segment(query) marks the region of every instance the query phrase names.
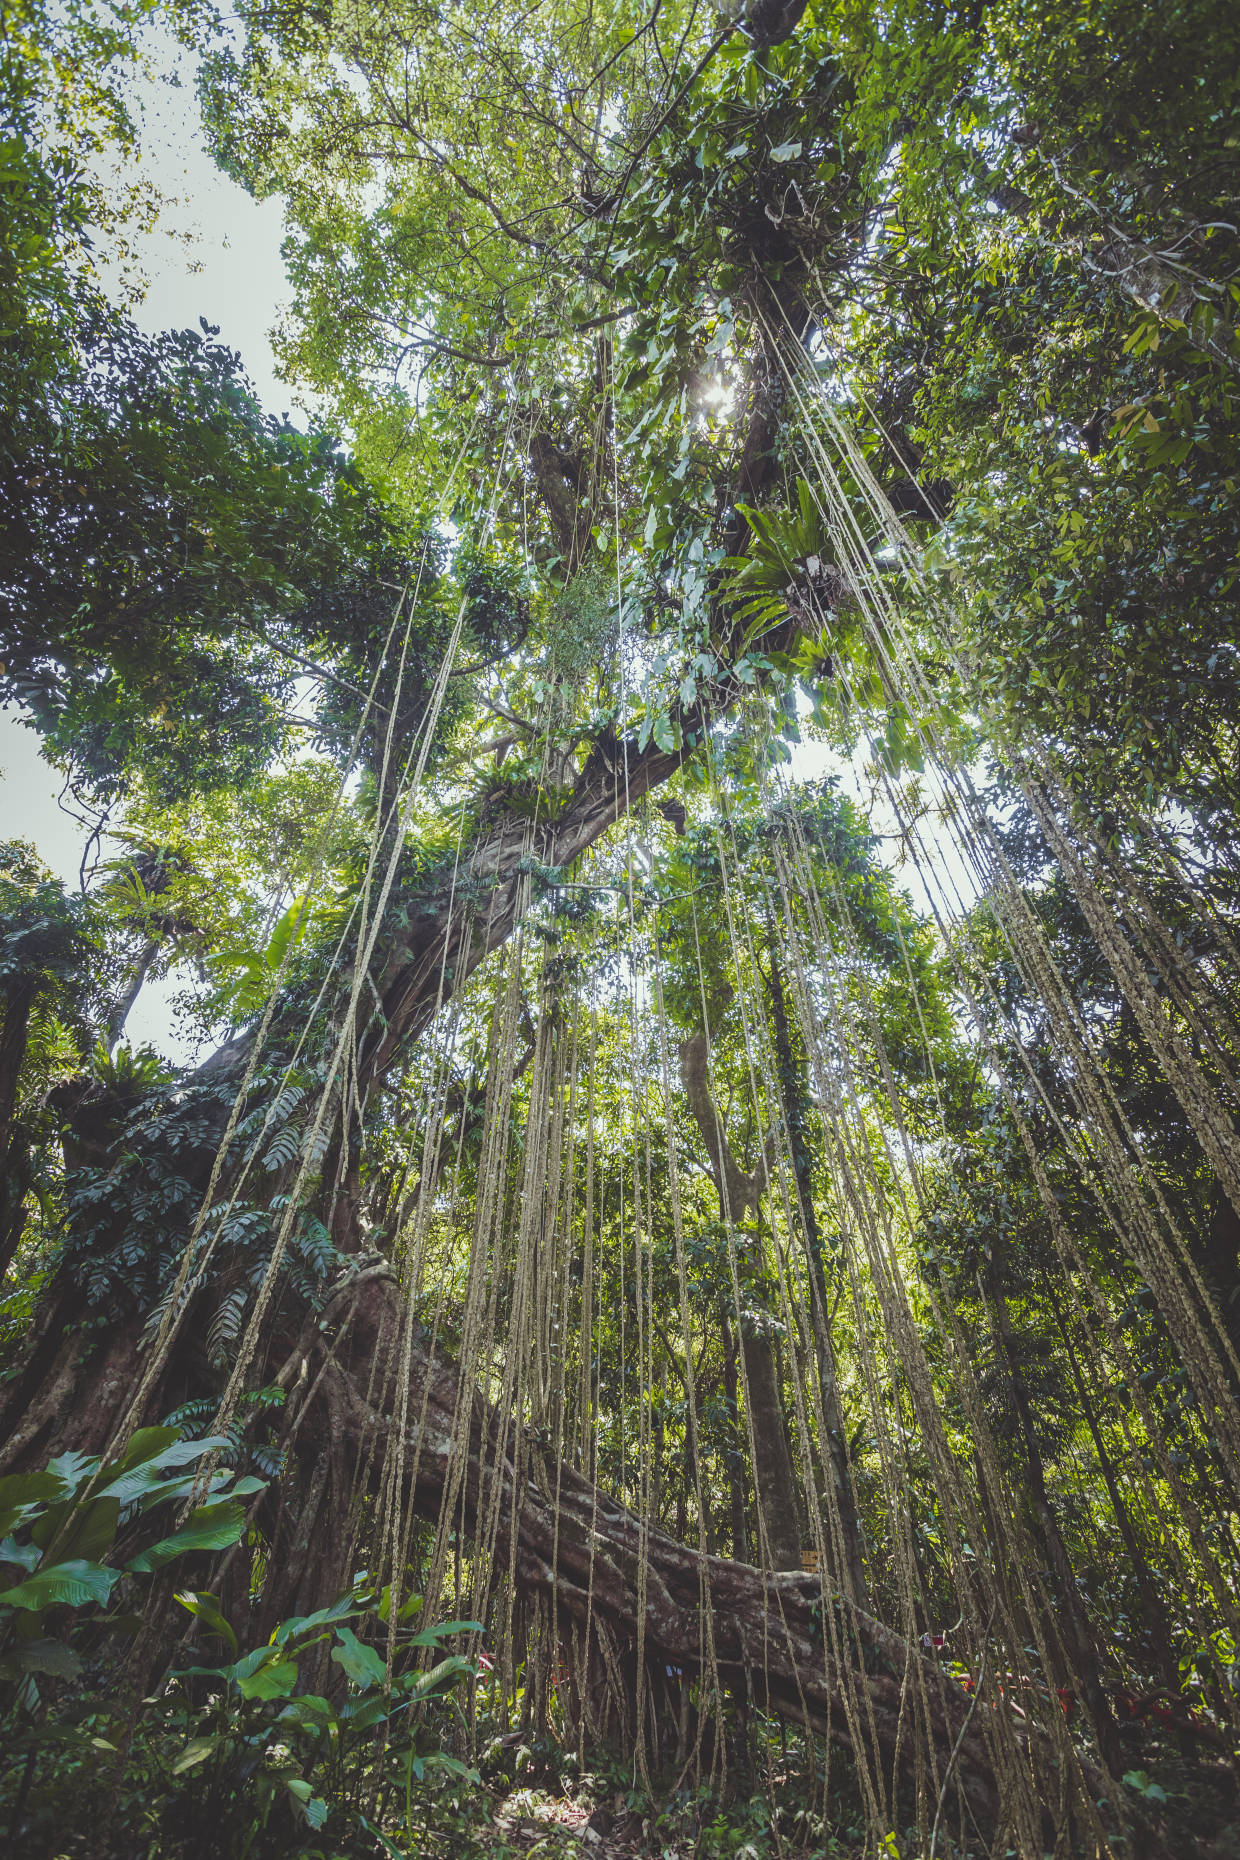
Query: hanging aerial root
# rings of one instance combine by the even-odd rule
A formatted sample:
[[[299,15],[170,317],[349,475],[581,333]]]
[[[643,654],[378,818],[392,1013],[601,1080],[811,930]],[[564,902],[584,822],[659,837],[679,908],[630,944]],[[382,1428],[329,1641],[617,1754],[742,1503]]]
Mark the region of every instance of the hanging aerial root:
[[[825,1588],[820,1576],[799,1572],[773,1573],[701,1552],[649,1527],[568,1464],[553,1461],[544,1443],[527,1430],[503,1449],[500,1417],[475,1393],[462,1396],[457,1365],[417,1332],[410,1341],[408,1431],[404,1457],[412,1506],[424,1519],[437,1521],[450,1472],[461,1495],[452,1519],[472,1535],[480,1522],[499,1520],[489,1551],[523,1593],[553,1603],[567,1650],[574,1632],[603,1636],[631,1661],[638,1644],[638,1571],[644,1557],[644,1661],[665,1689],[668,1674],[690,1681],[705,1673],[703,1599],[707,1598],[717,1673],[736,1696],[800,1722],[898,1781],[911,1708],[924,1728],[928,1766],[955,1817],[961,1813],[988,1841],[1002,1829],[1013,1785],[1047,1807],[1064,1799],[1057,1747],[1030,1723],[1014,1727],[997,1683],[983,1684],[976,1698],[904,1638]],[[284,1381],[317,1382],[318,1394],[298,1431],[298,1453],[314,1452],[319,1434],[359,1457],[375,1434],[390,1435],[393,1380],[364,1396],[370,1364],[390,1360],[387,1341],[401,1329],[400,1293],[392,1279],[380,1271],[347,1282],[286,1362]],[[1085,1804],[1110,1794],[1101,1775],[1082,1758],[1077,1780],[1083,1801],[1077,1852],[1105,1852]],[[1137,1849],[1153,1857],[1166,1851],[1150,1830]],[[865,1697],[864,1733],[849,1702],[859,1695]],[[457,1411],[461,1398],[471,1403],[467,1426]]]

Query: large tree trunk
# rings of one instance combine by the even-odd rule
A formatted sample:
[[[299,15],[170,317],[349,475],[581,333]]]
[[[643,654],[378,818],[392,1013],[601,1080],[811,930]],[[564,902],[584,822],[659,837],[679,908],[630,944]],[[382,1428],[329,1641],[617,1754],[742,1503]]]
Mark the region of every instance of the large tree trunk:
[[[919,1736],[931,1755],[930,1787],[990,1831],[1012,1808],[1013,1765],[1024,1774],[1029,1802],[1065,1805],[1064,1748],[1008,1715],[993,1674],[976,1705],[941,1667],[809,1573],[768,1571],[703,1553],[655,1530],[580,1474],[522,1438],[463,1381],[458,1366],[418,1334],[412,1342],[404,1460],[411,1502],[420,1516],[437,1521],[444,1506],[469,1535],[491,1520],[490,1552],[528,1597],[542,1597],[562,1623],[596,1635],[602,1629],[632,1658],[640,1647],[653,1677],[671,1668],[708,1676],[712,1641],[719,1678],[740,1697],[792,1717],[849,1749],[882,1800],[892,1800],[911,1781],[910,1736]],[[393,1428],[394,1372],[376,1387],[373,1365],[393,1362],[391,1344],[402,1326],[401,1295],[387,1270],[376,1267],[343,1284],[322,1316],[297,1341],[281,1374],[316,1392],[303,1415],[297,1446],[301,1459],[317,1464],[335,1443],[350,1465],[371,1464],[375,1479]],[[639,1618],[639,1569],[645,1564],[645,1614]],[[471,1404],[467,1434],[457,1421],[461,1401]],[[1086,1788],[1101,1795],[1101,1779],[1085,1772]],[[1081,1853],[1094,1850],[1082,1827]],[[1007,1770],[1001,1807],[1000,1764]]]

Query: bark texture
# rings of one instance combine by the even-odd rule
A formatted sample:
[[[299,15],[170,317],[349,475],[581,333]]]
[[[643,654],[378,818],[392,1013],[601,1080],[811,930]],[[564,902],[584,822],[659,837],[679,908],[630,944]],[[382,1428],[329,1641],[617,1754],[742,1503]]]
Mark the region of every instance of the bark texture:
[[[882,1790],[909,1762],[910,1713],[923,1722],[941,1777],[951,1760],[951,1778],[980,1824],[993,1827],[1000,1808],[995,1766],[994,1702],[972,1710],[966,1693],[935,1664],[875,1619],[826,1590],[820,1577],[796,1571],[774,1572],[698,1552],[647,1525],[573,1469],[512,1432],[462,1381],[457,1365],[419,1336],[413,1343],[405,1462],[414,1506],[426,1519],[438,1518],[445,1489],[451,1487],[453,1516],[471,1536],[491,1519],[490,1552],[529,1597],[541,1597],[564,1625],[609,1629],[614,1643],[632,1650],[641,1642],[648,1667],[700,1673],[707,1663],[706,1611],[720,1678],[741,1696],[801,1721],[854,1752]],[[377,1268],[342,1285],[324,1314],[291,1353],[285,1373],[317,1391],[303,1418],[299,1450],[318,1459],[334,1437],[351,1465],[364,1462],[391,1434],[392,1389],[373,1386],[373,1364],[391,1361],[390,1345],[401,1320],[399,1292],[385,1269]],[[1054,1754],[1024,1729],[1011,1735],[1034,1772]],[[638,1578],[645,1558],[645,1613],[639,1637]],[[467,1436],[457,1422],[462,1401],[470,1404]],[[458,1446],[468,1441],[463,1469]]]

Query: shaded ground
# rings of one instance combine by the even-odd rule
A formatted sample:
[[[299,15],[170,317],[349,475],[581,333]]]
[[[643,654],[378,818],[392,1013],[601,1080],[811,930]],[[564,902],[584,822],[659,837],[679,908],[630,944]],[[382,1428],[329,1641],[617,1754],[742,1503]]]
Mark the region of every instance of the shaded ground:
[[[732,1801],[726,1808],[707,1792],[683,1791],[660,1810],[652,1810],[638,1793],[594,1774],[580,1777],[514,1783],[502,1776],[431,1808],[419,1843],[400,1842],[404,1850],[465,1860],[486,1855],[501,1860],[540,1856],[547,1860],[769,1860],[849,1860],[865,1851],[860,1830],[831,1832],[821,1816],[809,1810],[799,1785],[775,1783],[769,1793]]]

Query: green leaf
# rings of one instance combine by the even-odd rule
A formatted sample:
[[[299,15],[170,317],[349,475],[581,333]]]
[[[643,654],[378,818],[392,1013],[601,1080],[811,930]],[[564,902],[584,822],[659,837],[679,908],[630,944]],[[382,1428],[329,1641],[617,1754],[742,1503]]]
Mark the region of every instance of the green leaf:
[[[71,1451],[55,1457],[49,1462],[48,1473],[62,1480],[70,1492],[80,1486],[99,1466],[97,1457]]]
[[[803,144],[799,141],[789,141],[772,148],[771,156],[774,161],[784,163],[797,158],[801,155]]]
[[[136,1430],[121,1454],[104,1469],[104,1475],[115,1474],[154,1459],[167,1449],[182,1440],[182,1430],[174,1426],[154,1426]]]
[[[424,1674],[418,1676],[412,1689],[412,1696],[420,1700],[439,1695],[463,1678],[475,1676],[475,1669],[472,1663],[460,1656],[453,1655],[440,1662]]]
[[[34,1525],[31,1532],[32,1541],[42,1550],[54,1549],[59,1562],[80,1559],[97,1563],[113,1547],[121,1504],[115,1496],[96,1497],[83,1506],[76,1498],[51,1507]]]
[[[672,752],[676,746],[674,727],[668,714],[664,712],[655,717],[652,733],[657,746],[666,753]]]
[[[338,1646],[332,1650],[331,1659],[341,1667],[350,1681],[363,1687],[382,1684],[385,1676],[385,1663],[373,1649],[362,1644],[350,1628],[342,1627],[337,1629]]]
[[[298,1667],[294,1661],[271,1660],[260,1666],[252,1675],[237,1680],[238,1688],[244,1698],[264,1700],[289,1697],[294,1691],[298,1681]]]
[[[102,1470],[98,1496],[115,1497],[124,1507],[146,1494],[156,1496],[165,1474],[198,1461],[231,1444],[225,1436],[209,1436],[195,1440],[184,1440],[178,1428],[143,1428],[133,1436],[125,1453]]]
[[[1146,1800],[1158,1804],[1165,1804],[1167,1800],[1167,1793],[1161,1785],[1153,1781],[1145,1770],[1132,1770],[1124,1773],[1123,1780],[1126,1785],[1132,1788]]]
[[[105,1606],[122,1572],[81,1560],[54,1565],[38,1572],[17,1586],[0,1592],[0,1606],[30,1610],[40,1610],[56,1605],[79,1607],[93,1602]]]
[[[415,1593],[408,1595],[398,1610],[398,1620],[407,1620],[422,1610],[424,1603],[423,1598]],[[392,1597],[392,1585],[388,1584],[383,1588],[377,1610],[378,1619],[385,1624],[390,1620]]]
[[[82,1663],[80,1656],[64,1642],[56,1639],[42,1639],[18,1644],[13,1651],[12,1657],[21,1671],[38,1672],[59,1678],[74,1679],[81,1673]]]
[[[235,1657],[238,1651],[238,1643],[234,1630],[222,1614],[214,1597],[204,1592],[178,1591],[175,1597],[176,1601],[204,1623],[208,1631],[226,1642]]]
[[[217,1738],[213,1736],[202,1736],[193,1739],[187,1744],[172,1765],[172,1772],[174,1776],[183,1774],[205,1761],[212,1755],[217,1745]]]
[[[245,1518],[241,1505],[233,1500],[227,1500],[201,1507],[192,1514],[182,1528],[132,1559],[127,1566],[133,1572],[146,1573],[155,1572],[180,1555],[196,1550],[211,1550],[225,1548],[237,1542],[244,1528]]]
[[[356,1617],[362,1612],[357,1593],[351,1591],[329,1606],[308,1616],[288,1618],[279,1624],[272,1635],[272,1644],[285,1645],[292,1639],[299,1639],[325,1626]]]
[[[448,1774],[458,1776],[461,1780],[477,1785],[481,1780],[479,1772],[459,1759],[446,1754],[437,1754],[433,1760],[435,1768]]]
[[[324,1827],[328,1814],[328,1805],[324,1800],[313,1795],[310,1784],[299,1778],[286,1778],[286,1785],[309,1826],[316,1830]]]
[[[339,1721],[350,1726],[354,1730],[363,1730],[385,1720],[391,1715],[388,1703],[381,1692],[369,1691],[360,1697],[347,1699],[340,1708]]]
[[[19,1545],[11,1534],[0,1541],[0,1564],[12,1564],[33,1572],[40,1560],[40,1553],[36,1544]]]
[[[410,1637],[406,1644],[410,1646],[424,1646],[435,1645],[450,1636],[460,1633],[483,1632],[483,1624],[476,1620],[455,1619],[423,1629],[419,1634]]]
[[[327,1699],[319,1695],[297,1695],[289,1698],[277,1721],[296,1723],[316,1733],[337,1723],[337,1714]]]
[[[6,1476],[0,1479],[0,1534],[5,1534],[49,1503],[64,1497],[67,1482],[50,1472]]]

